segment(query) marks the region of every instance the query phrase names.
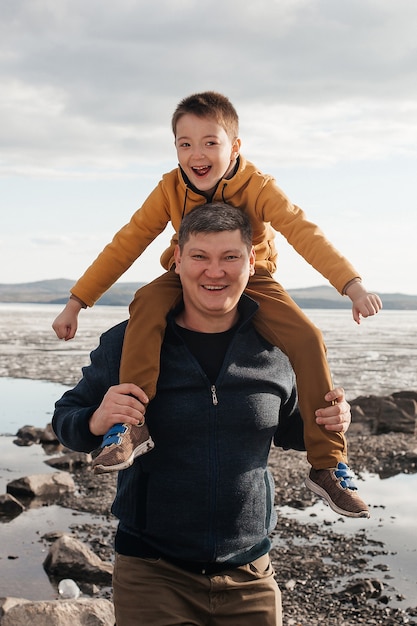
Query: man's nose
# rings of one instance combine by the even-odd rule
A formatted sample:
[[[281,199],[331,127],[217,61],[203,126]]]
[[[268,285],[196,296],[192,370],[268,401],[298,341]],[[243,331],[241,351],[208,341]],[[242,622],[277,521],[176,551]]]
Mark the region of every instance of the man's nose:
[[[212,277],[220,277],[224,276],[224,270],[222,265],[220,261],[213,260],[209,262],[208,263],[205,271],[207,276]]]

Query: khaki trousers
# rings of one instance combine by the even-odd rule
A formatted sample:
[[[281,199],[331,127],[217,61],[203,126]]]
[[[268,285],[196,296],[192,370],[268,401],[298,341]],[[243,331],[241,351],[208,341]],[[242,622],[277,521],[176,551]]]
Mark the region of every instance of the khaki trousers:
[[[316,469],[335,467],[339,461],[347,462],[347,444],[343,434],[327,431],[315,423],[315,410],[325,406],[324,396],[333,386],[326,355],[326,350],[320,330],[311,322],[285,291],[266,270],[257,269],[255,275],[250,278],[245,292],[259,304],[260,308],[254,318],[254,324],[259,333],[272,344],[280,348],[289,358],[296,376],[299,404],[304,426],[304,436],[309,463]],[[154,398],[160,365],[160,352],[166,326],[166,315],[181,299],[181,285],[178,276],[172,269],[137,291],[130,307],[130,317],[124,340],[120,372],[120,382],[132,382],[144,389],[150,399]]]
[[[144,559],[116,554],[113,578],[113,590],[116,622],[118,626],[282,626],[281,594],[275,579],[269,556],[265,555],[252,563],[211,576],[192,573],[177,567],[161,559]]]

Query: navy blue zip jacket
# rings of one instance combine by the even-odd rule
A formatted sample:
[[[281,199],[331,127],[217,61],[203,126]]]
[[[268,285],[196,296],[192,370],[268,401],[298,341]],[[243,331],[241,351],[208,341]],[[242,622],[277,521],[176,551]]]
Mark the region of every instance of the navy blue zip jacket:
[[[294,444],[284,441],[289,424],[295,425],[300,433],[301,418],[298,412],[294,374],[288,359],[281,351],[264,340],[254,329],[251,320],[257,309],[256,303],[243,294],[239,305],[240,319],[215,384],[211,383],[176,331],[174,317],[170,316],[161,354],[161,368],[156,396],[147,408],[146,420],[155,445],[153,450],[138,458],[130,468],[119,472],[117,493],[112,509],[119,521],[119,532],[142,541],[154,551],[169,558],[195,562],[243,564],[256,558],[257,547],[265,545],[276,523],[273,477],[267,467],[268,455],[272,441],[281,446],[303,449],[302,431]],[[121,350],[126,321],[103,334],[98,348],[91,353],[91,364],[83,369],[83,378],[73,390],[67,391],[56,404],[52,425],[60,441],[72,450],[92,451],[100,445],[102,439],[89,433],[88,422],[110,386],[117,384]]]

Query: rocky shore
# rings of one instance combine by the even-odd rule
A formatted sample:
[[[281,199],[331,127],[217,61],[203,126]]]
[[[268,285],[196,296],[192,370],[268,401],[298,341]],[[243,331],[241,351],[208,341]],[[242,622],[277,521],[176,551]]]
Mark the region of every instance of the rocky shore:
[[[369,538],[365,529],[347,537],[333,530],[330,524],[320,524],[313,518],[305,524],[280,515],[274,535],[280,546],[272,549],[271,555],[282,594],[285,626],[330,626],[371,625],[398,626],[402,624],[417,626],[417,598],[402,598],[392,585],[388,566],[384,567],[384,557],[389,549],[382,543]],[[43,566],[55,580],[73,578],[82,592],[78,599],[35,603],[9,599],[0,600],[0,626],[57,623],[62,624],[91,623],[113,626],[109,576],[113,556],[112,539],[114,524],[110,512],[110,506],[115,493],[116,475],[95,476],[91,471],[89,455],[66,455],[57,452],[49,462],[60,472],[70,477],[67,488],[56,488],[55,502],[78,511],[103,514],[108,523],[73,526],[73,535],[41,537],[50,547]],[[353,422],[349,436],[351,464],[358,474],[369,471],[384,477],[417,472],[417,445],[415,434],[417,393],[409,392],[384,398],[364,397],[352,402]],[[276,482],[276,501],[302,510],[315,502],[315,496],[302,485],[308,466],[304,453],[272,449],[270,463]],[[103,576],[92,576],[91,569],[87,580],[80,573],[80,566],[103,571]],[[376,573],[370,564],[370,558],[379,554],[381,563]],[[78,570],[70,560],[71,549],[76,551]],[[79,535],[83,537],[84,549],[77,544]],[[96,621],[90,622],[84,615],[94,615]],[[60,613],[50,613],[52,603]],[[19,502],[19,492],[15,491],[15,498]]]

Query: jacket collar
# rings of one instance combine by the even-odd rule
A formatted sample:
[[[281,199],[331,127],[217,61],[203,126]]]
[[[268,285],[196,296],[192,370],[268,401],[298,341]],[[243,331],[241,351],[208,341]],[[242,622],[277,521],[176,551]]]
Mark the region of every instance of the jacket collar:
[[[248,327],[252,319],[259,307],[258,303],[250,297],[243,293],[238,304],[238,309],[240,317],[237,326],[237,332],[244,332]],[[171,328],[174,328],[175,317],[185,308],[182,300],[181,303],[174,309],[168,313],[167,322]]]

